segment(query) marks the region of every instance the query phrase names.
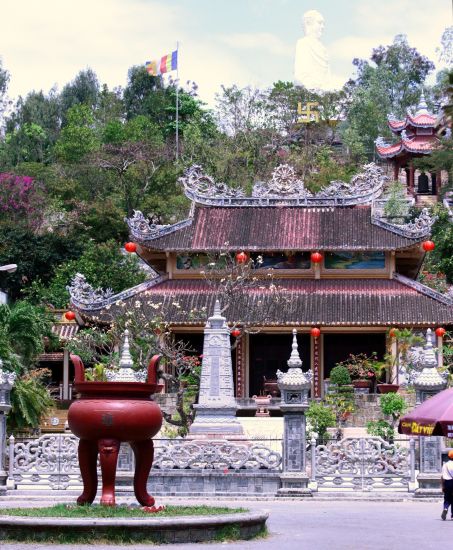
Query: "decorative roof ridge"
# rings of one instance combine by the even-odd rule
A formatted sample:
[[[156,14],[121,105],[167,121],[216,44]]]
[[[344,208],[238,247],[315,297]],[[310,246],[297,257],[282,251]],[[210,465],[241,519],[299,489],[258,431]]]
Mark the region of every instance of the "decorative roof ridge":
[[[78,273],[72,280],[70,286],[66,287],[70,295],[70,302],[77,310],[90,312],[102,309],[117,302],[124,300],[149,289],[159,284],[168,280],[168,274],[162,275],[146,281],[135,286],[115,294],[111,289],[104,290],[100,289],[95,289],[87,282],[84,275]]]
[[[397,281],[431,298],[444,304],[449,306],[453,306],[453,298],[438,292],[417,281],[411,279],[398,273],[394,273],[393,278]]]
[[[193,220],[192,216],[173,224],[160,225],[152,223],[151,221],[146,218],[140,210],[134,210],[134,215],[130,218],[124,218],[129,227],[132,237],[139,242],[153,240],[169,234],[191,225]]]
[[[201,166],[195,165],[188,169],[184,175],[178,181],[183,185],[186,196],[196,204],[208,206],[231,207],[256,207],[279,206],[297,207],[350,206],[361,204],[371,204],[373,200],[382,194],[384,183],[389,179],[384,174],[382,169],[373,162],[364,166],[363,172],[354,176],[348,184],[342,181],[332,181],[329,186],[314,195],[304,187],[303,181],[298,178],[293,167],[287,164],[279,165],[274,171],[269,181],[255,183],[251,196],[246,196],[242,188],[234,189],[223,183],[218,183],[211,177],[205,174]]]
[[[428,209],[424,208],[415,220],[402,225],[392,224],[376,217],[372,216],[371,223],[382,228],[404,237],[414,239],[420,239],[429,235],[431,231],[431,228],[436,218],[431,216]]]

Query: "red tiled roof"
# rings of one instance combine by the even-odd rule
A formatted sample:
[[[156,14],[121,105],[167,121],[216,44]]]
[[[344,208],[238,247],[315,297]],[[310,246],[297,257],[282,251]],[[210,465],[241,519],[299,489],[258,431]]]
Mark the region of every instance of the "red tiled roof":
[[[221,249],[234,250],[238,249],[264,251],[281,250],[395,250],[408,247],[421,240],[403,237],[371,223],[371,207],[349,208],[262,207],[196,207],[192,224],[161,237],[151,238],[142,242],[143,246],[151,250],[180,251],[217,251]]]
[[[413,126],[411,127],[434,128],[436,125],[437,117],[426,113],[422,113],[415,116],[408,114],[405,119],[399,120],[388,120],[388,125],[393,132],[398,133],[407,128]]]
[[[415,126],[420,127],[434,127],[436,124],[436,120],[437,120],[436,116],[431,115],[426,113],[424,113],[414,116],[408,115],[407,120]]]
[[[443,324],[453,324],[453,308],[399,281],[392,279],[281,279],[272,281],[264,281],[254,289],[239,296],[226,312],[227,321],[244,321],[253,323],[260,318],[260,308],[266,308],[273,320],[269,325],[374,326],[404,325],[409,326]],[[158,311],[163,311],[168,322],[181,325],[192,324],[202,325],[213,310],[216,293],[214,288],[204,279],[191,280],[168,280],[126,300],[133,310],[138,300],[151,317],[156,315],[155,305],[160,304]],[[113,304],[108,311],[96,312],[96,320],[109,322],[118,314],[123,313],[126,308]],[[272,283],[283,290],[278,294],[284,299],[276,303],[268,286]]]
[[[384,158],[389,158],[394,157],[405,151],[415,153],[430,154],[433,150],[438,140],[436,136],[417,136],[412,139],[404,140],[388,146],[376,146],[377,151],[380,156]]]
[[[403,130],[406,126],[406,121],[405,119],[403,120],[388,120],[388,124],[391,129],[396,132]]]

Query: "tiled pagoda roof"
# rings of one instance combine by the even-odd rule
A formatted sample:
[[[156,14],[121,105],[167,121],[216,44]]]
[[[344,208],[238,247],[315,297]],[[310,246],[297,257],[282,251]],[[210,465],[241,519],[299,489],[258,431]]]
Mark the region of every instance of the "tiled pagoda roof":
[[[403,139],[396,144],[384,145],[376,144],[376,150],[381,158],[391,158],[406,152],[424,154],[431,154],[439,139],[433,135],[428,136],[416,136],[410,139]]]
[[[437,117],[433,115],[426,113],[419,113],[421,114],[413,115],[409,114],[402,120],[388,119],[388,125],[393,132],[398,133],[406,129],[411,127],[416,128],[435,128],[437,121]]]
[[[394,250],[406,248],[420,241],[425,237],[415,238],[398,234],[387,228],[382,227],[372,220],[371,207],[337,208],[266,207],[249,208],[245,207],[204,207],[196,206],[192,219],[161,236],[150,236],[142,240],[131,234],[143,247],[151,250],[174,251],[200,251],[236,250],[240,249],[261,251],[282,250]]]
[[[249,289],[243,298],[229,308],[226,315],[229,321],[254,323],[259,317],[260,308],[265,307],[271,298],[270,283],[275,285],[282,290],[279,295],[284,297],[272,313],[272,322],[265,324],[269,326],[310,326],[314,325],[331,326],[422,326],[438,324],[453,324],[453,308],[449,300],[436,292],[401,276],[394,279],[296,279],[264,280],[254,289]],[[174,279],[167,280],[134,294],[129,291],[125,299],[121,301],[121,294],[111,298],[109,306],[95,311],[88,307],[80,312],[85,317],[100,322],[109,322],[117,315],[129,309],[133,310],[140,303],[141,308],[153,318],[157,311],[165,312],[166,321],[174,325],[204,325],[207,313],[213,310],[216,294],[215,288],[204,279]]]
[[[398,133],[408,128],[435,128],[437,121],[437,116],[433,114],[429,113],[424,95],[422,91],[418,105],[414,114],[409,111],[404,119],[398,120],[391,116],[388,117],[388,125],[393,132]]]

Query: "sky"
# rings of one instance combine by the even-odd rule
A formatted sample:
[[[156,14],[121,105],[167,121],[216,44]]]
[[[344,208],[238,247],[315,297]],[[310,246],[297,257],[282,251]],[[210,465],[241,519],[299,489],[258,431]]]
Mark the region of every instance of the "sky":
[[[33,90],[49,91],[55,84],[59,90],[81,70],[90,67],[96,72],[101,83],[107,83],[110,88],[126,85],[128,68],[171,52],[179,41],[179,77],[182,84],[191,79],[199,85],[199,97],[211,106],[222,85],[265,87],[279,80],[291,81],[296,41],[303,36],[301,19],[305,11],[316,8],[325,18],[325,28],[322,40],[328,51],[333,78],[339,86],[353,74],[352,58],[368,58],[373,47],[390,44],[396,34],[406,34],[410,44],[434,61],[440,69],[436,52],[443,30],[452,24],[452,0],[152,0],[0,0],[2,27],[0,35],[0,55],[3,65],[11,74],[9,96],[14,99]]]

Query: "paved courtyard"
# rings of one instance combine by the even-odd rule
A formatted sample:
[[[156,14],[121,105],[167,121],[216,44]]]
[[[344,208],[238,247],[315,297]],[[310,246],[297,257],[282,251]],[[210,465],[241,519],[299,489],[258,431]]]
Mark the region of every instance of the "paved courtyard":
[[[267,510],[271,514],[268,522],[269,534],[268,538],[247,542],[237,542],[228,544],[232,549],[249,550],[273,549],[282,550],[305,549],[328,550],[406,550],[448,549],[452,547],[453,533],[453,521],[449,520],[442,522],[440,518],[441,502],[406,501],[402,502],[342,501],[315,500],[311,501],[227,501],[223,502],[210,500],[206,502]],[[60,547],[69,550],[80,550],[80,545],[16,544],[1,544],[2,550],[29,550],[33,548],[43,549]],[[162,548],[170,550],[200,548],[201,544],[163,545]],[[226,543],[203,544],[203,547],[211,549],[225,548]],[[15,506],[23,503],[2,500],[0,507]],[[126,548],[124,546],[100,545],[96,549]],[[157,547],[145,545],[133,545],[134,548]],[[159,505],[166,500],[159,498]],[[178,503],[184,502],[178,499]]]

